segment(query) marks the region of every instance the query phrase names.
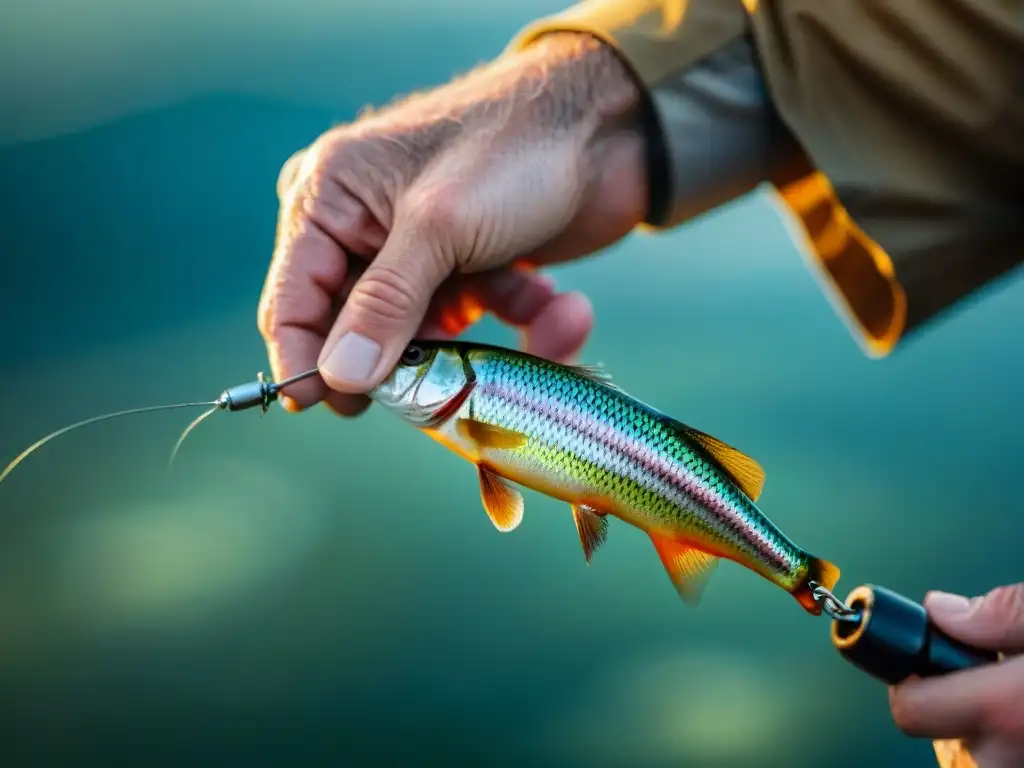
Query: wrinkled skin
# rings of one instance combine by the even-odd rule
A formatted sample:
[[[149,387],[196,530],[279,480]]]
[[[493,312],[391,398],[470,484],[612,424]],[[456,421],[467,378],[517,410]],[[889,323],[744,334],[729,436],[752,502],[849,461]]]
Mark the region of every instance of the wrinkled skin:
[[[319,365],[323,381],[307,381],[289,388],[286,408],[298,410],[324,399],[339,413],[356,414],[368,404],[365,394],[384,379],[413,335],[444,338],[459,334],[486,312],[523,331],[528,352],[565,362],[584,344],[593,324],[591,305],[580,293],[561,293],[535,267],[585,256],[622,238],[643,218],[646,202],[642,138],[634,124],[638,90],[620,61],[592,37],[571,35],[548,38],[519,54],[507,56],[451,84],[331,130],[285,164],[279,183],[281,206],[276,247],[260,303],[259,320],[275,377],[280,379]],[[329,353],[343,337],[349,351],[343,366]]]
[[[1006,658],[1000,663],[934,678],[908,680],[890,690],[891,711],[897,726],[908,735],[936,739],[961,739],[979,768],[1018,768],[1024,765],[1024,583],[994,589],[984,596],[971,599],[931,592],[924,604],[935,624],[949,635],[973,646],[1002,652]]]

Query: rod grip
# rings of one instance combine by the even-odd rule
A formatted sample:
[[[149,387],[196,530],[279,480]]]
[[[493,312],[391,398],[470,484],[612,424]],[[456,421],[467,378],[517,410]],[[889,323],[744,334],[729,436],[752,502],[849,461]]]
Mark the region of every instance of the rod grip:
[[[930,677],[999,661],[998,652],[974,648],[951,638],[931,623],[923,606],[886,588],[874,585],[862,585],[851,591],[845,602],[860,613],[859,622],[832,620],[831,635],[833,644],[845,659],[866,673],[892,686],[912,675]]]

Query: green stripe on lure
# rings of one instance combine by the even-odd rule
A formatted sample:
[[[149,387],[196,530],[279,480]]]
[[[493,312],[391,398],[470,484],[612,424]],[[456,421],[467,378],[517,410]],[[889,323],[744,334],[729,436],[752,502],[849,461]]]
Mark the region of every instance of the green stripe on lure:
[[[755,505],[764,484],[764,472],[754,460],[713,437],[667,417],[617,388],[600,368],[561,365],[509,349],[480,344],[417,340],[408,346],[390,377],[371,393],[371,398],[477,466],[483,505],[494,526],[503,533],[516,529],[523,517],[523,497],[508,480],[570,504],[587,563],[606,537],[609,514],[647,532],[682,600],[695,606],[721,557],[735,561],[791,593],[808,612],[818,616],[822,610],[812,591],[811,582],[831,590],[839,578],[839,568],[796,547]]]

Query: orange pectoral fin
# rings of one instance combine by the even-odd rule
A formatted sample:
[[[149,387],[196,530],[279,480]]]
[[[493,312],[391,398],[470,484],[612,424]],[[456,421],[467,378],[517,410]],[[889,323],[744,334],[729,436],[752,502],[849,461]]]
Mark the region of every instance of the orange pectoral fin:
[[[524,501],[520,492],[510,486],[498,475],[483,465],[478,465],[478,469],[482,501],[486,512],[497,530],[504,532],[509,532],[515,529],[523,520]]]
[[[526,436],[518,432],[495,425],[489,424],[468,418],[460,418],[456,423],[456,430],[463,437],[482,449],[486,448],[512,450],[516,449],[526,444],[527,440]]]
[[[696,606],[700,602],[704,590],[719,561],[718,557],[709,554],[684,542],[656,534],[649,534],[662,562],[682,600],[690,606]]]

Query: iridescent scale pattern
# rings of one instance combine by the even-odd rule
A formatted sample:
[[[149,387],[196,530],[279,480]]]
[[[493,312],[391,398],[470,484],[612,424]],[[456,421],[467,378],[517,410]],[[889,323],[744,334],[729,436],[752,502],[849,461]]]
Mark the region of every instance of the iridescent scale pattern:
[[[478,349],[468,354],[478,381],[466,405],[471,418],[527,435],[528,443],[516,451],[502,451],[502,461],[523,476],[536,478],[576,499],[599,499],[615,509],[604,509],[650,532],[672,533],[709,546],[791,591],[807,571],[808,556],[783,534],[727,476],[666,417],[624,393],[577,372],[534,358]]]

